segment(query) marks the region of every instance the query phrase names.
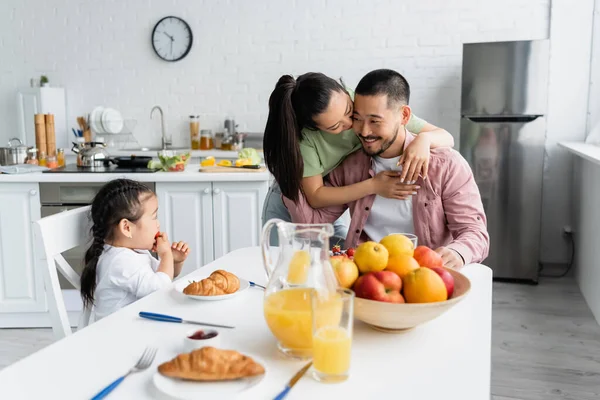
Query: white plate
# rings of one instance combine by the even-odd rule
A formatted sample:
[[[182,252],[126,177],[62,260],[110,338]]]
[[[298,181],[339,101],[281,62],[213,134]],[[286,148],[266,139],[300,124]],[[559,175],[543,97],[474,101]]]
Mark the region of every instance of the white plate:
[[[95,133],[100,134],[104,133],[104,132],[101,121],[102,114],[104,110],[104,107],[100,106],[98,106],[94,108],[90,114],[89,119],[89,123],[91,130]]]
[[[102,114],[101,118],[102,126],[105,132],[111,134],[116,134],[120,133],[123,128],[123,120],[122,116],[120,112],[114,109],[110,108],[105,108]]]
[[[211,296],[206,296],[188,295],[183,292],[184,288],[188,286],[191,283],[187,280],[179,282],[175,285],[175,289],[182,294],[187,297],[195,300],[208,301],[215,301],[229,299],[236,296],[241,292],[249,288],[251,284],[246,280],[242,279],[238,277],[240,284],[239,289],[235,292],[231,294]],[[200,278],[196,280],[204,279]]]
[[[166,377],[156,371],[153,377],[154,385],[162,392],[177,399],[185,400],[212,399],[220,399],[233,397],[238,394],[255,386],[263,380],[267,372],[266,364],[261,360],[251,355],[248,355],[265,368],[265,373],[254,377],[247,378],[231,381],[209,382],[202,382],[182,380]]]

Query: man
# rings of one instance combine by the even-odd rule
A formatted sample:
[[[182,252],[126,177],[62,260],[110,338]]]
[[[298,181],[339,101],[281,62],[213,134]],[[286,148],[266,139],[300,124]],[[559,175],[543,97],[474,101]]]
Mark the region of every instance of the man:
[[[287,207],[297,213],[297,218],[316,223],[333,222],[349,207],[352,217],[345,247],[354,247],[367,240],[378,241],[391,232],[415,233],[420,244],[433,248],[443,257],[445,267],[459,268],[468,263],[483,261],[487,256],[489,248],[489,237],[486,227],[486,218],[478,189],[469,165],[458,152],[449,148],[432,149],[429,168],[426,178],[420,177],[415,185],[405,185],[398,180],[401,167],[396,165],[404,150],[414,137],[404,126],[410,118],[411,112],[409,105],[410,90],[408,82],[398,72],[383,69],[370,72],[358,83],[354,105],[353,127],[363,146],[363,151],[358,151],[347,157],[345,161],[328,175],[331,186],[345,186],[371,178],[381,171],[388,170],[390,174],[385,174],[390,185],[397,185],[415,190],[413,197],[406,200],[393,200],[374,195],[368,196],[345,206],[314,209],[307,205],[300,207]]]

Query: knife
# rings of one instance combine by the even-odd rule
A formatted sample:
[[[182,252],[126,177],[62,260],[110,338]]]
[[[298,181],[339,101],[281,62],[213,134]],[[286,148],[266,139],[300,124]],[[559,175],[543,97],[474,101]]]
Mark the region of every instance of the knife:
[[[280,400],[286,397],[290,390],[312,365],[312,361],[311,361],[303,367],[300,371],[298,371],[290,381],[283,391],[277,395],[274,399],[275,400]]]
[[[261,169],[262,166],[257,164],[258,165],[251,165],[233,166],[235,165],[227,166],[221,166],[219,167],[230,168],[237,168],[254,169]]]
[[[184,320],[178,317],[155,313],[145,312],[140,312],[139,315],[140,317],[152,320],[165,322],[184,323],[215,327],[230,329],[236,328],[232,326],[221,325],[188,320]]]

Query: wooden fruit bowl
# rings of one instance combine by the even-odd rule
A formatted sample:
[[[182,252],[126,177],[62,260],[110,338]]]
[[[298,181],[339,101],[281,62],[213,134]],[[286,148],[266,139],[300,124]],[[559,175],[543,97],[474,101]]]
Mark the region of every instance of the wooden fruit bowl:
[[[434,319],[450,309],[456,304],[466,297],[471,287],[469,279],[459,272],[451,269],[447,269],[453,277],[455,285],[453,294],[451,298],[443,302],[427,303],[389,303],[359,298],[355,298],[354,305],[354,314],[355,318],[364,322],[369,325],[374,329],[386,332],[400,332],[408,330]]]

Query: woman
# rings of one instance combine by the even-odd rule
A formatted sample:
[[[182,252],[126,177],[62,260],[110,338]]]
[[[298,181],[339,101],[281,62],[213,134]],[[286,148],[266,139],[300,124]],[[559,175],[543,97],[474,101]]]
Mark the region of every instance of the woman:
[[[269,114],[265,130],[263,146],[265,161],[269,170],[276,180],[268,192],[263,209],[263,224],[271,218],[277,218],[290,222],[300,223],[304,221],[292,221],[289,212],[283,203],[282,195],[297,203],[302,195],[313,208],[341,205],[374,194],[390,198],[407,199],[415,189],[413,185],[419,174],[426,176],[428,165],[430,148],[454,146],[453,137],[447,132],[413,115],[405,129],[419,135],[407,148],[399,162],[402,166],[401,181],[407,185],[389,184],[389,177],[384,173],[359,183],[343,187],[324,186],[325,177],[350,154],[362,147],[352,128],[353,101],[354,93],[339,82],[320,73],[305,73],[296,80],[288,75],[281,76],[269,100]],[[335,237],[342,240],[347,236],[347,213],[334,223]],[[276,242],[272,236],[271,243]]]

